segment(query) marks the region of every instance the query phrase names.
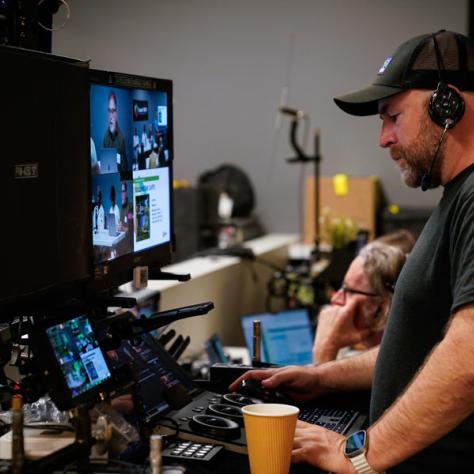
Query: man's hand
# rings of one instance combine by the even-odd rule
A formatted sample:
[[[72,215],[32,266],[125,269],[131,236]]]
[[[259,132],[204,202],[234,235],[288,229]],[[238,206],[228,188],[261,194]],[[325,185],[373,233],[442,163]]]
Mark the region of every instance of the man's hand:
[[[263,388],[270,391],[278,389],[288,395],[296,402],[303,402],[311,400],[329,391],[321,384],[320,370],[316,367],[287,366],[280,368],[274,369],[254,370],[248,371],[240,377],[229,386],[229,390],[233,391],[237,390],[240,382],[245,379],[253,379],[260,380]]]
[[[298,421],[296,428],[292,456],[292,463],[300,463],[304,462],[310,464],[326,471],[341,474],[353,474],[355,471],[350,462],[343,454],[343,448],[345,441],[345,437],[339,434],[321,427]]]
[[[313,362],[318,363],[322,363],[335,359],[340,348],[358,343],[370,336],[372,331],[368,328],[356,323],[356,317],[361,309],[357,307],[360,303],[357,298],[352,298],[350,302],[343,306],[333,305],[323,308],[320,312],[318,318],[318,322],[316,335],[313,347]]]

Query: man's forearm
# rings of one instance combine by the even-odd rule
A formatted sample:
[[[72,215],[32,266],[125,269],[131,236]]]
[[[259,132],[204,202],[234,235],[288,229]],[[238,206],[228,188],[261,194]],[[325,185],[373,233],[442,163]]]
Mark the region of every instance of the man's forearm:
[[[474,410],[474,371],[471,362],[474,356],[474,348],[472,344],[472,334],[474,334],[474,313],[471,309],[471,314],[462,311],[455,316],[445,337],[429,356],[422,369],[404,393],[374,426],[369,429],[369,442],[368,461],[373,468],[380,471],[399,463],[431,444],[454,428]]]
[[[326,363],[319,366],[321,381],[328,390],[346,391],[363,390],[370,389],[372,385],[373,372],[378,353],[379,347],[377,347],[357,356]]]
[[[324,342],[324,343],[315,344],[315,346],[313,349],[313,362],[316,364],[321,364],[326,362],[335,360],[339,351],[339,347],[333,346],[328,343]]]

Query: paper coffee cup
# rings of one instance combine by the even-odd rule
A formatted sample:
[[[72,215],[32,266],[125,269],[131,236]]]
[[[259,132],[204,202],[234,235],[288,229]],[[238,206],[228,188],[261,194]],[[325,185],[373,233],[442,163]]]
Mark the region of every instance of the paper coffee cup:
[[[291,461],[291,454],[297,418],[299,411],[298,407],[282,404],[254,404],[242,407],[251,474],[288,474]]]

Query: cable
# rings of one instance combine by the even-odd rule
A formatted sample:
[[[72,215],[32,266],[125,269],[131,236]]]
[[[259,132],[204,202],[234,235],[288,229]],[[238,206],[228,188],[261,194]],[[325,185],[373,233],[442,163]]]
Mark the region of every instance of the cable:
[[[295,32],[290,32],[289,37],[289,41],[287,53],[285,60],[285,64],[284,83],[281,89],[279,105],[275,117],[274,127],[269,156],[268,157],[266,167],[266,176],[269,178],[265,181],[265,185],[262,194],[265,194],[265,191],[269,190],[274,183],[278,160],[278,146],[282,122],[281,117],[280,108],[287,106],[290,88],[290,84],[293,67],[295,43]]]
[[[66,18],[62,24],[55,28],[50,28],[44,25],[39,21],[38,20],[38,25],[45,30],[51,32],[55,32],[60,30],[64,28],[70,18],[70,14],[71,10],[69,5],[66,0],[58,0],[61,4],[65,6],[66,10]],[[45,0],[39,0],[38,5],[38,7],[42,4]]]
[[[439,140],[434,154],[429,168],[428,172],[423,175],[421,182],[421,188],[423,192],[430,188],[432,179],[432,173],[434,165],[439,153],[444,140],[445,135],[448,129],[453,122],[451,119],[447,119],[445,126]]]

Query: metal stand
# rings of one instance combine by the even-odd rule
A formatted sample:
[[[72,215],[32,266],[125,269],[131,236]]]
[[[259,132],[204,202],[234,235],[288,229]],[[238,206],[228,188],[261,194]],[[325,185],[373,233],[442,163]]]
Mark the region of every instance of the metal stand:
[[[320,130],[315,128],[314,135],[314,155],[312,156],[306,154],[296,140],[296,133],[300,115],[296,114],[292,120],[290,134],[290,144],[296,153],[296,157],[288,158],[287,162],[292,164],[297,163],[301,164],[310,162],[314,163],[313,173],[314,179],[314,190],[315,224],[315,235],[314,242],[315,246],[312,253],[313,261],[318,261],[320,256],[320,226],[319,222],[320,208],[320,165],[322,158],[319,151],[320,145]]]
[[[149,279],[156,280],[172,280],[184,282],[182,281],[188,281],[192,278],[190,274],[176,274],[168,272],[162,272],[161,270],[157,269],[149,268]]]

